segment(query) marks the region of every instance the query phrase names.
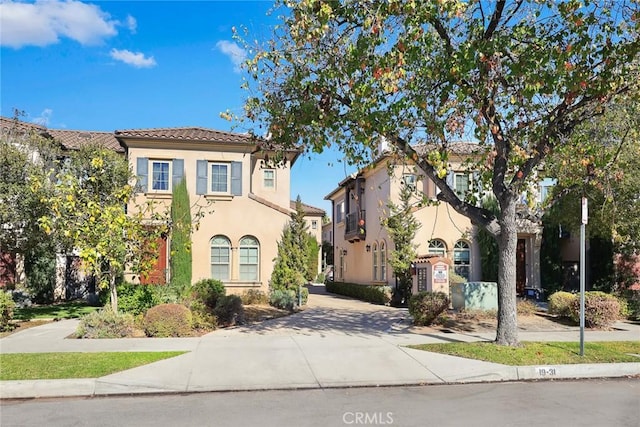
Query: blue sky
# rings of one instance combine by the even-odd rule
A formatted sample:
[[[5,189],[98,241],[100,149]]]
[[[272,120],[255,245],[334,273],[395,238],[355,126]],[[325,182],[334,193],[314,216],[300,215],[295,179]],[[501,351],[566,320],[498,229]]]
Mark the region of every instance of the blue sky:
[[[232,130],[232,124],[218,116],[223,111],[241,112],[245,93],[240,87],[243,75],[238,66],[247,53],[232,40],[232,27],[248,27],[252,39],[266,40],[278,18],[266,15],[273,3],[269,1],[104,1],[88,2],[55,0],[24,2],[0,0],[0,107],[2,116],[12,117],[15,108],[26,112],[24,119],[58,129],[113,131],[118,129],[197,126],[227,131]],[[330,203],[322,199],[354,168],[345,167],[338,152],[332,150],[323,154],[299,158],[292,171],[292,200],[300,193],[304,202],[330,211]]]

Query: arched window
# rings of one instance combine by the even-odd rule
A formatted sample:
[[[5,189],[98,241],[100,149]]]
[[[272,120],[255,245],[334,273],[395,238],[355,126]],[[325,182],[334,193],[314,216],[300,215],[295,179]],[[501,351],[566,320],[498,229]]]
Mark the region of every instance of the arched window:
[[[428,253],[431,254],[437,255],[442,257],[446,257],[446,246],[445,244],[442,240],[436,239],[429,241]]]
[[[239,253],[239,258],[240,280],[245,281],[258,281],[259,275],[259,242],[255,237],[249,236],[245,236],[240,240]]]
[[[468,242],[460,240],[455,243],[454,248],[453,256],[454,260],[454,272],[459,275],[463,277],[468,281],[470,278],[470,246]]]
[[[231,250],[230,240],[226,236],[218,235],[211,238],[211,278],[224,281],[230,280]]]
[[[374,281],[378,280],[378,247],[377,243],[372,244],[373,274],[373,279]]]
[[[339,254],[339,261],[338,278],[342,280],[344,279],[345,261],[345,251],[342,249],[340,249]]]
[[[380,280],[382,281],[386,281],[386,259],[387,261],[386,252],[386,246],[384,241],[380,242]]]

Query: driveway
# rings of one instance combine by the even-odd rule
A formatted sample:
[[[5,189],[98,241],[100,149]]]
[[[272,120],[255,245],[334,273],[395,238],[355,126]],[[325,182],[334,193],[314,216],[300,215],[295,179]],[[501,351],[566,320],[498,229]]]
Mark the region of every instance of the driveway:
[[[309,297],[307,305],[302,311],[288,316],[228,330],[218,330],[210,334],[230,333],[268,335],[312,335],[382,336],[391,333],[406,333],[411,326],[407,309],[394,308],[365,302],[333,294],[327,293],[323,285],[309,286]]]

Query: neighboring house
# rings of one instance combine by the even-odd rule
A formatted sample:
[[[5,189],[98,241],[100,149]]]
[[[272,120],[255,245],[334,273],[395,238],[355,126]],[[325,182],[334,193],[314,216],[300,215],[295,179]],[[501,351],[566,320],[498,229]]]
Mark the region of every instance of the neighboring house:
[[[416,192],[416,202],[423,194],[435,202],[439,189],[412,164],[398,164],[384,152],[370,166],[340,182],[337,188],[324,198],[333,202],[334,280],[354,283],[396,286],[388,260],[394,246],[380,220],[389,213],[388,203],[400,204],[400,193],[403,186],[408,186]],[[476,239],[477,227],[473,226],[468,218],[458,213],[445,202],[415,208],[413,214],[421,225],[414,239],[419,259],[432,254],[450,259],[455,272],[469,281],[482,281],[480,249]],[[526,221],[520,221],[517,248],[517,293],[523,293],[525,288],[541,288],[539,264],[542,229],[539,225]],[[472,143],[455,143],[450,145],[449,160],[452,169],[446,179],[449,185],[463,197],[465,193],[479,191],[474,186],[474,174],[463,167],[464,161],[475,153],[479,146]],[[418,146],[417,151],[425,153],[427,146]]]
[[[207,278],[220,279],[232,294],[251,289],[267,291],[277,252],[277,243],[296,206],[290,199],[291,168],[299,155],[298,151],[286,151],[283,166],[271,167],[267,159],[273,154],[261,148],[256,140],[247,135],[194,127],[187,128],[141,129],[115,131],[115,136],[126,151],[127,158],[138,179],[137,203],[152,201],[170,207],[173,187],[185,178],[192,207],[201,206],[205,213],[192,235],[192,277],[194,282]],[[160,246],[159,260],[151,281],[163,283],[170,281],[168,265],[169,255],[169,242],[165,239]],[[322,210],[304,204],[309,228],[320,244]]]

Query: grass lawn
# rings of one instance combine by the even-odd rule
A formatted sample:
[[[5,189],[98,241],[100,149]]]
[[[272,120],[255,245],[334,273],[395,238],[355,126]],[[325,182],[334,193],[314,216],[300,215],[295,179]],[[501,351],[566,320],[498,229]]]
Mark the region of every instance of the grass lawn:
[[[25,380],[48,379],[91,378],[95,378],[187,353],[183,351],[172,351],[170,352],[113,352],[91,353],[30,353],[0,354],[0,380]]]
[[[77,318],[89,313],[100,309],[101,307],[90,306],[83,302],[69,302],[65,303],[37,306],[34,306],[22,308],[16,308],[14,311],[14,320],[21,321],[40,319],[62,319]]]
[[[578,342],[522,342],[520,348],[501,346],[488,342],[454,343],[413,345],[408,347],[416,349],[503,364],[516,366],[594,363],[607,363],[640,362],[640,341],[633,341],[629,342],[589,342],[584,344],[584,356],[580,356],[580,346]]]

